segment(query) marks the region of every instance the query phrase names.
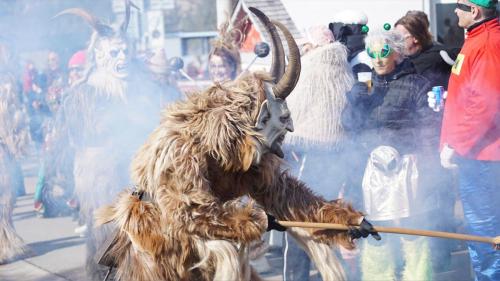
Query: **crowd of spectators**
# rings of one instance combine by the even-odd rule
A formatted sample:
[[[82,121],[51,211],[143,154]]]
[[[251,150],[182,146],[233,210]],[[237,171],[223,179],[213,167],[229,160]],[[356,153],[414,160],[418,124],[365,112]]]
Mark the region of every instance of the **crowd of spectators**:
[[[288,151],[292,170],[319,194],[325,196],[324,188],[319,182],[327,177],[324,170],[333,169],[340,163],[344,170],[337,169],[334,174],[341,182],[331,181],[326,197],[329,201],[341,197],[363,209],[370,221],[380,226],[420,228],[453,232],[467,231],[484,236],[496,236],[499,223],[498,208],[492,208],[500,203],[497,195],[498,179],[495,183],[491,180],[500,176],[498,152],[499,146],[498,123],[499,83],[491,75],[498,59],[499,35],[498,16],[495,12],[496,1],[472,1],[458,1],[455,11],[459,25],[467,34],[462,50],[454,45],[443,45],[433,40],[427,15],[420,11],[409,11],[394,23],[394,29],[389,25],[367,32],[365,15],[355,11],[341,12],[336,21],[328,25],[334,36],[329,43],[336,41],[345,45],[349,53],[348,60],[356,82],[345,92],[346,102],[342,110],[342,127],[336,135],[346,135],[342,145],[332,143],[325,146],[320,154],[323,160],[314,161],[315,155],[305,143]],[[367,239],[360,246],[361,252],[340,249],[349,279],[376,280],[433,280],[435,275],[452,270],[452,252],[466,246],[462,243],[422,237],[398,236],[384,236],[383,240]],[[469,252],[476,280],[496,280],[500,274],[498,254],[491,246],[469,243]],[[290,241],[285,241],[285,266],[286,280],[309,280],[310,262],[305,252],[298,252]],[[325,105],[323,94],[336,96],[336,92],[327,87],[300,89],[300,80],[297,86],[303,96],[309,89],[316,89],[314,102]],[[294,118],[294,122],[320,125],[327,114],[307,114]],[[303,62],[306,66],[311,53],[321,48],[310,38],[304,43]],[[313,138],[314,134],[296,125],[296,130],[287,137],[292,142],[301,136]],[[314,78],[308,78],[312,85],[325,82],[318,73]],[[465,213],[457,212],[456,205],[463,205]],[[360,54],[368,55],[369,61],[360,58]],[[333,78],[328,79],[334,85],[340,84]],[[301,75],[308,75],[306,67]],[[328,149],[338,151],[329,154]]]

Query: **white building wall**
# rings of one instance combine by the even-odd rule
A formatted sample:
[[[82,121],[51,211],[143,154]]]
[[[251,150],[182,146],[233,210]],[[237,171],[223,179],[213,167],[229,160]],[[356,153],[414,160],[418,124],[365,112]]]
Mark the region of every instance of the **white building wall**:
[[[282,0],[288,12],[301,32],[311,26],[318,25],[327,25],[332,22],[335,14],[343,10],[350,9],[362,11],[368,16],[368,27],[372,30],[383,27],[384,23],[389,23],[392,25],[409,10],[421,10],[429,14],[429,6],[430,0]]]
[[[180,57],[182,56],[182,52],[181,39],[177,37],[167,37],[164,42],[165,46],[166,54],[168,58],[176,56]]]
[[[231,15],[236,2],[236,0],[216,0],[217,12],[217,27],[221,26]]]

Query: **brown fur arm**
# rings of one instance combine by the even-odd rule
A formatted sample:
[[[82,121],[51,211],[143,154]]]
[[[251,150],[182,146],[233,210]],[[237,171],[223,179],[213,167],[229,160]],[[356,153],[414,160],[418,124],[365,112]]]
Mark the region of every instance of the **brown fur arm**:
[[[185,192],[176,192],[162,185],[158,193],[157,201],[159,205],[167,224],[176,224],[171,230],[177,232],[175,235],[184,235],[188,234],[210,239],[226,239],[237,242],[248,242],[260,239],[261,236],[267,227],[267,216],[263,210],[255,208],[252,203],[244,205],[238,200],[234,200],[222,203],[208,192],[195,189]]]
[[[160,223],[160,214],[158,209],[150,202],[141,201],[138,197],[132,195],[127,191],[120,194],[117,201],[114,205],[103,207],[95,211],[96,224],[101,225],[112,221],[120,230],[126,233],[136,249],[149,253],[154,257],[158,258],[160,254],[164,252],[165,240],[162,227]]]
[[[270,184],[257,189],[258,191],[252,195],[264,208],[268,212],[274,215],[279,220],[332,223],[347,224],[359,224],[360,220],[363,215],[362,213],[353,209],[351,205],[340,200],[328,201],[319,196],[314,195],[312,191],[302,182],[291,176],[287,172],[283,172],[280,176],[276,177]],[[354,246],[350,238],[345,231],[318,231],[310,230],[316,240],[330,244],[335,243],[339,243],[348,248],[353,248]]]

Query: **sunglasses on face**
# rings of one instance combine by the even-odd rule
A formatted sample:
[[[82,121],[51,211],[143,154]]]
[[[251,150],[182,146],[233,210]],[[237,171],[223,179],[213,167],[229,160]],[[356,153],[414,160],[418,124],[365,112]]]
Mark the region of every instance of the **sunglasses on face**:
[[[380,58],[386,58],[390,56],[392,52],[392,50],[388,44],[384,44],[384,45],[380,51],[372,51],[368,46],[366,50],[369,57],[373,59]]]
[[[456,3],[456,8],[463,11],[467,12],[471,12],[472,8],[471,6],[461,3],[456,2],[458,3]]]

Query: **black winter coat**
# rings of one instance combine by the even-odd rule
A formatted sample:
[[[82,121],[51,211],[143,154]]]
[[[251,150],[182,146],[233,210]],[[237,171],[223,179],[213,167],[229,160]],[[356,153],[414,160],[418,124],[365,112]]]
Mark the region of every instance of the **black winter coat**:
[[[350,132],[355,139],[355,143],[365,149],[368,153],[376,147],[382,145],[394,146],[401,154],[416,153],[423,150],[436,151],[440,125],[439,116],[428,107],[427,100],[427,92],[432,89],[430,82],[423,76],[416,74],[414,67],[409,60],[405,60],[397,66],[391,74],[380,76],[372,71],[372,91],[369,92],[365,83],[356,83],[348,94],[348,103],[342,114],[342,122],[345,130]]]
[[[409,58],[414,65],[416,72],[424,76],[431,82],[431,86],[442,86],[447,89],[450,75],[452,67],[445,62],[442,58],[440,54],[440,50],[445,50],[452,58],[456,57],[456,50],[452,49],[447,49],[442,45],[438,43],[434,43],[431,46],[421,51],[420,53]]]

